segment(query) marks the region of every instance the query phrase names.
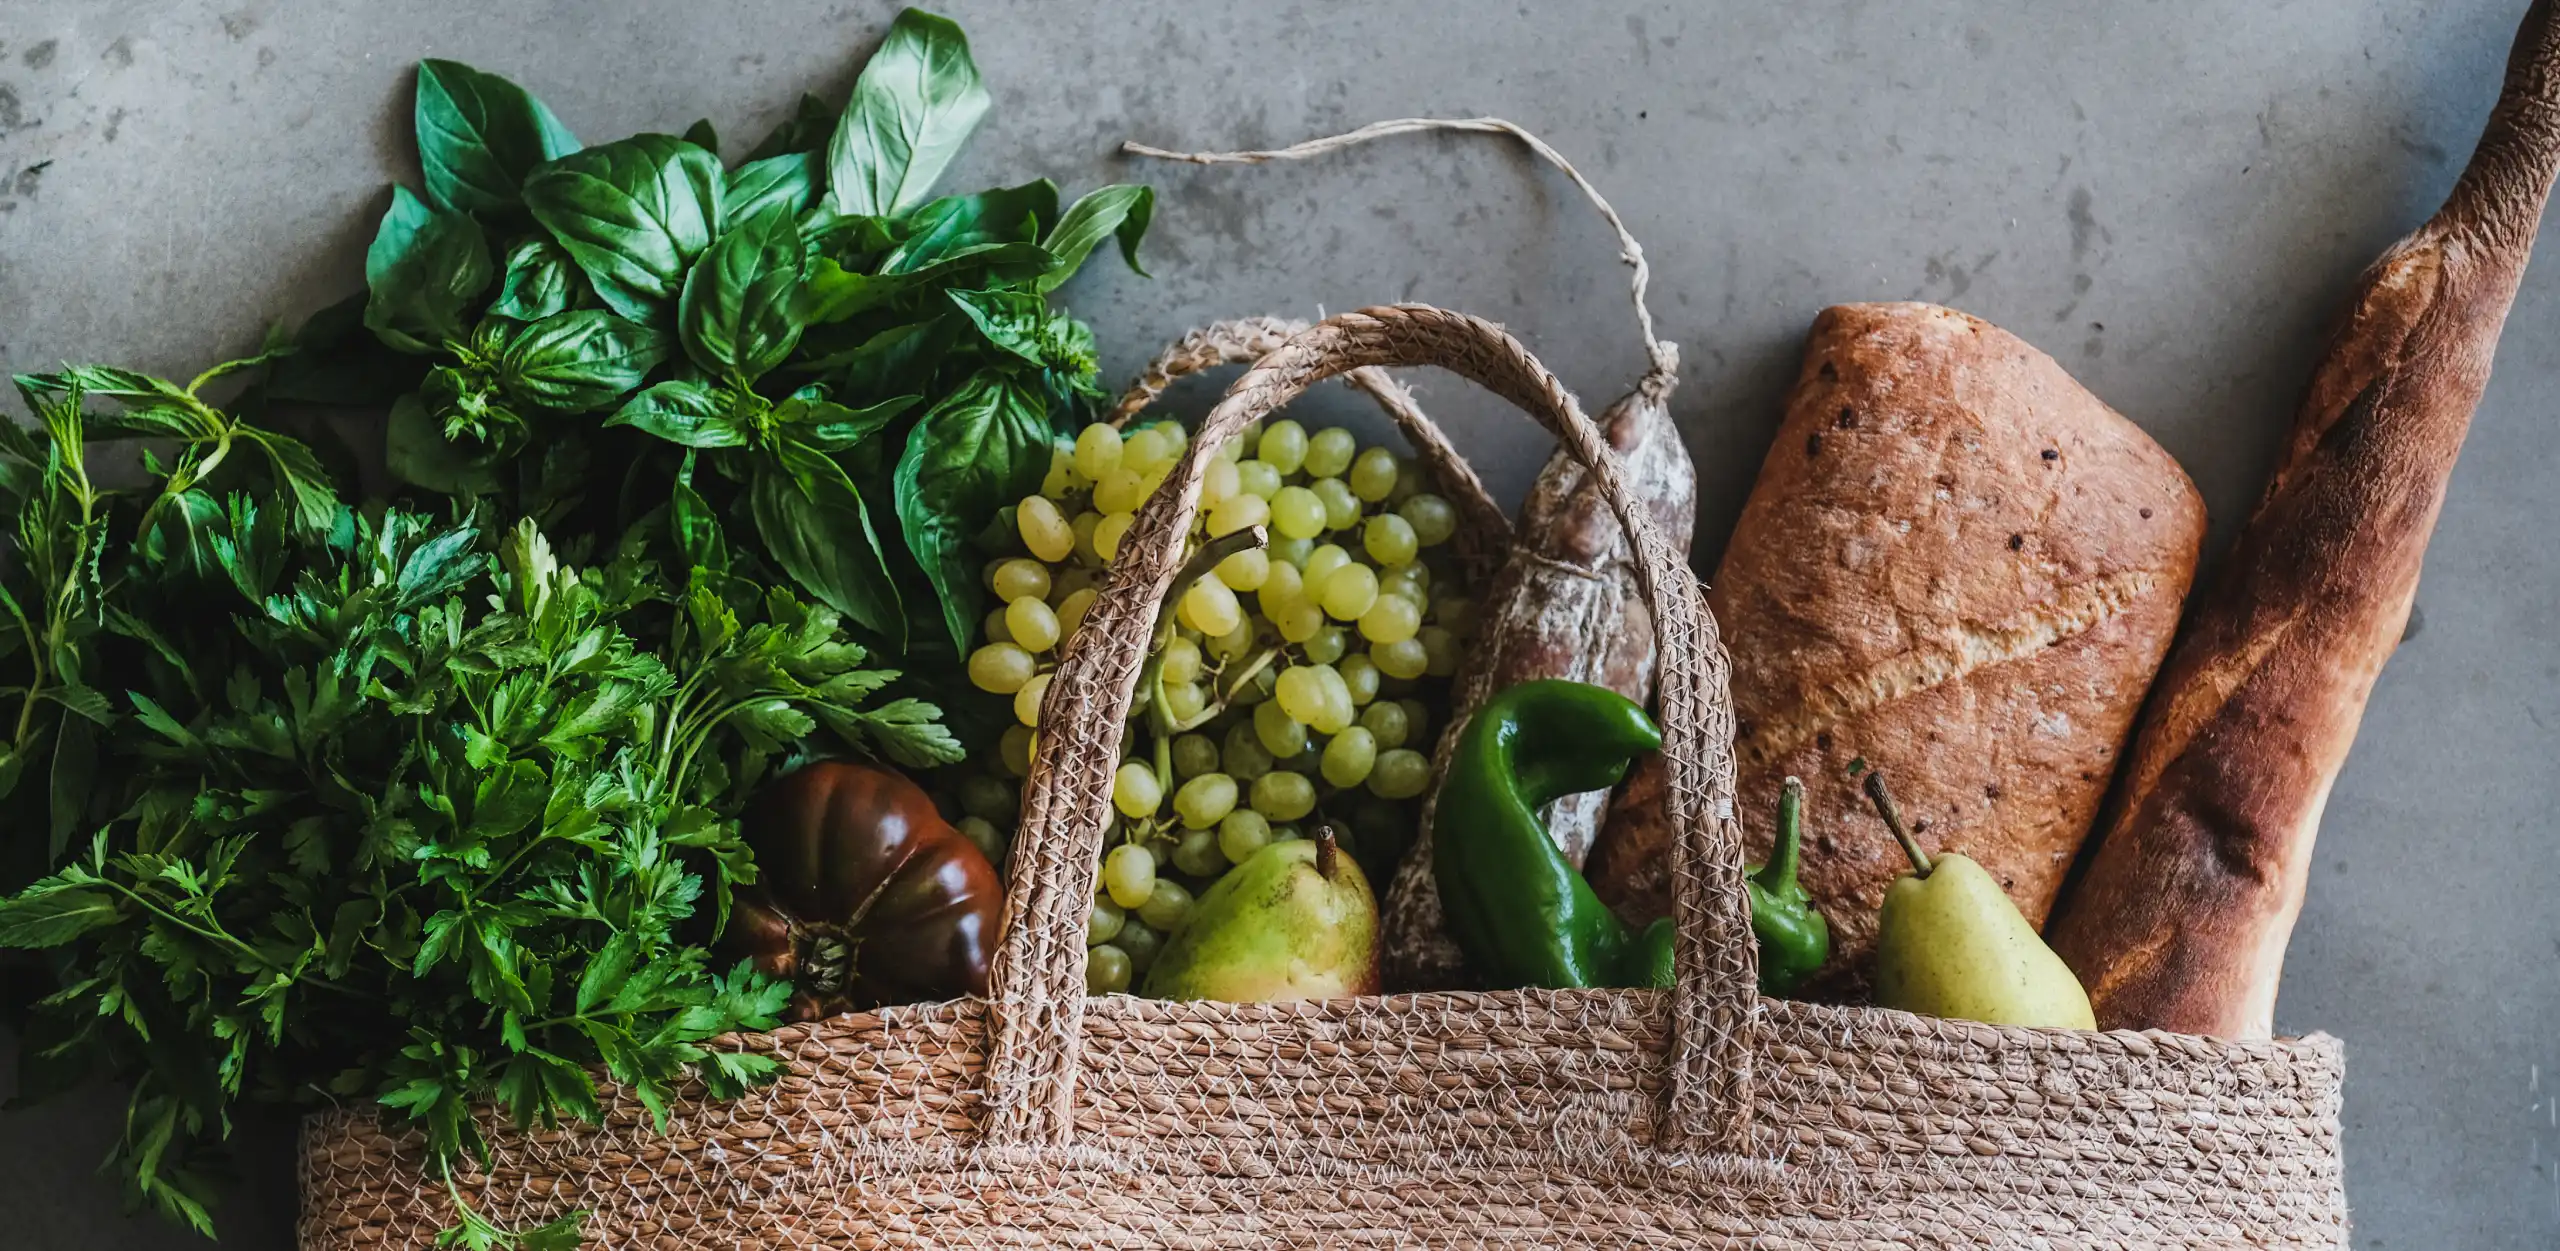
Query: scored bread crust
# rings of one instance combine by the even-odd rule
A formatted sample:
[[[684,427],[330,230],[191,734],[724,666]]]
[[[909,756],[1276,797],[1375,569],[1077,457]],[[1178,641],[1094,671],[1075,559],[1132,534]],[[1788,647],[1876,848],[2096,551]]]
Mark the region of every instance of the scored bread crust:
[[[1988,323],[1942,306],[1896,302],[1831,307],[1814,321],[1799,382],[1709,594],[1732,651],[1742,823],[1755,861],[1768,855],[1781,780],[1795,774],[1808,784],[1802,880],[1832,925],[1835,952],[1815,993],[1849,994],[1863,986],[1883,892],[1910,864],[1860,797],[1854,761],[1884,770],[1923,847],[1968,854],[1998,879],[2031,923],[2041,924],[2097,811],[2124,742],[2174,631],[2205,531],[2203,502],[2173,457],[2032,346]]]

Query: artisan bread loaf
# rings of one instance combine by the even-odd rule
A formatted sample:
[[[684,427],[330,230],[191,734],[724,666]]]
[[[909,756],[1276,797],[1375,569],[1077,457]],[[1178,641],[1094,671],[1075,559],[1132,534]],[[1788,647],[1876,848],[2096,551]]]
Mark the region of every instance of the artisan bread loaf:
[[[1756,859],[1767,855],[1782,778],[1795,774],[1809,786],[1803,880],[1832,925],[1836,951],[1822,983],[1836,994],[1862,987],[1884,890],[1909,864],[1860,798],[1852,762],[1885,768],[1924,848],[1970,855],[2001,881],[2030,922],[2041,924],[2095,814],[2190,586],[2205,525],[2202,500],[2171,456],[2032,346],[1988,323],[1942,306],[1901,303],[1832,307],[1817,317],[1786,415],[1711,587],[1711,603],[1731,645],[1743,824]]]

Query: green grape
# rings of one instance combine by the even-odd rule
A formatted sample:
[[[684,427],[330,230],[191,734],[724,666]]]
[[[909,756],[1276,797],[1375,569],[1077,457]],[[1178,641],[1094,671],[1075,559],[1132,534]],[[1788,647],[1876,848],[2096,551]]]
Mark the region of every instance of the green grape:
[[[1336,664],[1335,668],[1345,686],[1349,698],[1354,705],[1364,707],[1373,702],[1379,693],[1381,676],[1370,658],[1364,654],[1355,653],[1344,658]]]
[[[1282,823],[1271,824],[1270,841],[1275,843],[1302,839],[1307,837],[1297,825]]]
[[[1296,821],[1313,811],[1316,797],[1314,786],[1305,775],[1294,772],[1275,771],[1264,775],[1252,784],[1250,798],[1252,810],[1273,821]]]
[[[1051,675],[1043,673],[1032,677],[1019,688],[1014,696],[1013,707],[1018,722],[1027,727],[1038,727],[1042,710],[1041,705],[1051,681]]]
[[[1170,750],[1174,770],[1177,777],[1190,779],[1214,772],[1218,769],[1220,755],[1217,743],[1204,734],[1186,733],[1175,737]]]
[[[1302,644],[1313,638],[1325,625],[1325,615],[1322,607],[1304,600],[1293,600],[1268,615],[1283,640],[1291,643]]]
[[[1262,744],[1251,720],[1238,720],[1226,729],[1220,755],[1221,769],[1239,782],[1247,784],[1272,768],[1273,756]]]
[[[1126,911],[1106,894],[1096,896],[1088,915],[1088,930],[1086,941],[1089,947],[1112,941],[1122,931],[1126,921]]]
[[[1104,515],[1096,527],[1094,537],[1094,548],[1100,559],[1106,562],[1116,559],[1121,542],[1134,522],[1134,515],[1127,513],[1111,513]]]
[[[1311,482],[1308,487],[1325,506],[1325,528],[1332,530],[1347,529],[1358,521],[1361,513],[1361,503],[1343,480],[1337,477],[1322,477]]]
[[[1031,728],[1016,725],[1007,727],[999,739],[999,760],[1007,772],[1018,778],[1026,777],[1030,769],[1036,746],[1036,734]]]
[[[1177,870],[1194,877],[1211,878],[1223,872],[1229,865],[1219,847],[1216,827],[1189,829],[1171,855],[1172,862]]]
[[[1381,446],[1361,452],[1349,470],[1348,483],[1354,494],[1363,501],[1374,503],[1385,500],[1395,487],[1397,466],[1394,454]]]
[[[1417,638],[1409,638],[1392,643],[1376,643],[1369,648],[1369,656],[1383,674],[1391,678],[1410,679],[1422,676],[1429,664],[1428,654],[1424,644]]]
[[[1379,596],[1368,611],[1359,618],[1358,626],[1361,636],[1373,644],[1402,642],[1413,637],[1420,627],[1422,611],[1412,600],[1401,594],[1386,593]]]
[[[954,823],[955,828],[983,853],[991,863],[1002,857],[1006,844],[1005,837],[992,822],[978,816],[964,816]]]
[[[1375,574],[1367,565],[1347,564],[1327,576],[1321,583],[1321,602],[1325,613],[1338,620],[1356,621],[1374,605],[1379,595],[1379,584]]]
[[[1219,445],[1214,454],[1216,458],[1230,464],[1235,464],[1243,458],[1246,442],[1241,438],[1231,438]]]
[[[1267,524],[1271,518],[1271,506],[1263,497],[1248,492],[1229,496],[1213,505],[1207,511],[1208,534],[1212,537],[1221,537],[1257,525]]]
[[[1449,501],[1435,494],[1419,493],[1403,501],[1396,509],[1396,515],[1409,524],[1422,547],[1435,547],[1450,540],[1455,534],[1458,521],[1455,508]]]
[[[1255,590],[1257,606],[1265,617],[1276,620],[1281,610],[1301,597],[1303,582],[1300,570],[1294,565],[1275,560],[1268,567],[1264,582]]]
[[[1177,933],[1189,919],[1194,906],[1194,899],[1190,891],[1178,882],[1165,878],[1157,878],[1150,895],[1139,907],[1139,917],[1151,928],[1167,934]],[[1210,840],[1211,849],[1214,853],[1214,840]]]
[[[1333,666],[1315,666],[1324,688],[1323,703],[1316,718],[1309,723],[1311,729],[1323,734],[1338,734],[1353,724],[1357,715],[1357,709],[1345,680]]]
[[[1276,705],[1290,718],[1303,723],[1312,723],[1322,714],[1327,696],[1326,687],[1317,665],[1290,666],[1279,675],[1275,696]]]
[[[1310,596],[1320,595],[1326,580],[1334,573],[1352,563],[1350,555],[1340,546],[1329,543],[1314,547],[1301,564],[1302,584]]]
[[[1146,491],[1143,475],[1129,468],[1123,467],[1109,472],[1096,481],[1092,495],[1094,507],[1106,515],[1132,513],[1144,500]]]
[[[1394,702],[1406,713],[1409,735],[1414,741],[1424,740],[1431,723],[1429,707],[1418,699],[1404,698]]]
[[[1398,506],[1423,491],[1426,485],[1419,465],[1409,457],[1396,457],[1395,462],[1397,477],[1386,501],[1392,507]]]
[[[1033,653],[1046,652],[1058,642],[1061,634],[1061,624],[1055,612],[1042,599],[1026,595],[1011,601],[1005,612],[1005,623],[1014,643]]]
[[[1175,812],[1184,825],[1191,829],[1204,829],[1215,825],[1234,809],[1238,800],[1238,786],[1235,779],[1223,773],[1205,772],[1183,784],[1174,797]],[[1206,746],[1207,740],[1203,737],[1199,741]]]
[[[1203,470],[1201,481],[1200,500],[1204,507],[1238,493],[1239,478],[1237,470],[1231,461],[1223,459],[1212,459]]]
[[[1170,444],[1159,426],[1148,426],[1128,433],[1123,440],[1122,468],[1144,475],[1171,461],[1178,450],[1178,445]]]
[[[1278,469],[1255,457],[1237,462],[1239,493],[1253,495],[1267,501],[1281,488],[1283,476]]]
[[[1069,593],[1060,603],[1055,610],[1059,620],[1061,637],[1071,637],[1084,619],[1098,595],[1096,588],[1086,587]]]
[[[1089,948],[1086,975],[1086,987],[1088,995],[1103,995],[1123,993],[1128,989],[1133,969],[1131,958],[1126,951],[1116,945],[1104,944]]]
[[[1381,570],[1381,584],[1394,586],[1399,592],[1411,596],[1419,607],[1426,601],[1433,581],[1433,575],[1428,565],[1417,561],[1406,561]]]
[[[1327,427],[1309,436],[1303,463],[1304,472],[1315,478],[1333,478],[1345,472],[1357,451],[1357,443],[1349,431],[1338,427]]]
[[[1426,672],[1432,677],[1445,677],[1453,675],[1458,665],[1460,649],[1456,637],[1443,627],[1427,626],[1418,631],[1416,639],[1426,651]]]
[[[1322,628],[1302,645],[1302,651],[1306,659],[1312,663],[1329,664],[1338,661],[1343,655],[1347,647],[1345,632],[1339,627],[1328,625]]]
[[[1281,537],[1272,540],[1266,548],[1275,566],[1285,563],[1302,571],[1314,548],[1314,540]]]
[[[1023,594],[1032,593],[1036,584],[1036,593],[1045,596],[1050,581],[1047,568],[1036,561],[1019,557],[1009,557],[989,561],[982,566],[981,583],[1001,603],[1006,603]]]
[[[1249,808],[1238,808],[1221,821],[1217,834],[1218,847],[1225,860],[1239,865],[1272,840],[1272,827],[1267,818]]]
[[[1098,483],[1105,476],[1120,467],[1124,452],[1122,439],[1119,432],[1106,424],[1097,423],[1086,427],[1078,435],[1074,444],[1073,461],[1075,472],[1089,480]]]
[[[1179,421],[1169,417],[1157,419],[1152,426],[1172,454],[1178,456],[1188,444],[1190,434]]]
[[[1420,795],[1429,783],[1429,762],[1419,752],[1401,748],[1380,753],[1368,779],[1368,789],[1376,796],[1387,799],[1409,799]]]
[[[1181,623],[1198,630],[1205,636],[1215,637],[1231,633],[1242,621],[1242,611],[1233,592],[1212,572],[1201,576],[1182,597],[1177,615]]]
[[[1416,557],[1420,546],[1415,528],[1400,515],[1382,514],[1368,518],[1363,530],[1363,547],[1373,562],[1384,567],[1411,561]]]
[[[1187,724],[1200,715],[1207,706],[1208,696],[1202,684],[1194,682],[1167,683],[1164,688],[1164,698],[1167,715],[1179,724]]]
[[[994,694],[1015,694],[1034,678],[1037,662],[1028,650],[1010,642],[996,642],[980,647],[970,655],[967,666],[972,685]]]
[[[1472,636],[1477,625],[1475,600],[1465,596],[1452,596],[1441,600],[1433,606],[1432,615],[1435,622],[1463,640]]]
[[[1011,822],[1019,812],[1019,788],[1006,780],[989,775],[973,773],[963,778],[958,787],[958,799],[963,813],[993,822]]]
[[[1142,975],[1150,968],[1162,950],[1164,939],[1160,933],[1138,921],[1134,920],[1126,924],[1110,945],[1125,951],[1131,964],[1133,978]]]
[[[1252,622],[1240,619],[1237,627],[1226,634],[1207,639],[1206,650],[1223,664],[1235,661],[1251,651],[1255,641]]]
[[[1052,456],[1037,493],[1040,497],[1052,499],[1064,499],[1076,489],[1079,481],[1073,472],[1071,456],[1054,450]]]
[[[1071,522],[1071,529],[1074,535],[1073,556],[1089,564],[1101,564],[1102,560],[1095,546],[1095,536],[1102,518],[1101,514],[1088,510],[1077,515]]]
[[[1016,511],[1016,524],[1027,551],[1039,561],[1054,563],[1065,560],[1073,551],[1074,535],[1070,523],[1054,502],[1047,498],[1036,495],[1023,499]]]
[[[1256,705],[1253,715],[1253,726],[1261,746],[1277,761],[1293,757],[1305,750],[1308,740],[1306,726],[1285,713],[1278,699]]]
[[[1284,476],[1299,471],[1305,455],[1308,441],[1304,429],[1295,421],[1283,419],[1268,424],[1260,437],[1257,452],[1258,457]]]
[[[1233,590],[1240,592],[1256,591],[1267,580],[1272,563],[1266,550],[1248,549],[1226,556],[1214,568],[1221,581]]]
[[[1358,725],[1371,733],[1378,748],[1388,750],[1404,746],[1408,739],[1410,725],[1402,705],[1393,701],[1374,701],[1363,710]]]
[[[1189,682],[1199,679],[1203,670],[1203,660],[1200,646],[1187,638],[1177,636],[1159,653],[1160,673],[1169,682]]]
[[[1133,820],[1151,817],[1158,811],[1163,798],[1161,785],[1152,769],[1141,761],[1131,760],[1121,764],[1114,775],[1113,796],[1114,805],[1121,814]]]
[[[1327,744],[1321,758],[1321,772],[1326,781],[1335,787],[1346,788],[1357,786],[1368,777],[1378,757],[1376,738],[1367,730],[1355,725],[1338,732]]]
[[[1313,538],[1325,529],[1326,509],[1320,497],[1304,486],[1283,486],[1270,501],[1273,528],[1286,538]]]
[[[1000,606],[991,610],[982,620],[982,632],[989,643],[1012,643],[1016,642],[1005,619],[1006,608]]]
[[[1135,843],[1125,843],[1113,848],[1105,858],[1101,871],[1101,880],[1112,901],[1124,909],[1134,909],[1143,904],[1157,886],[1156,859],[1146,847]]]

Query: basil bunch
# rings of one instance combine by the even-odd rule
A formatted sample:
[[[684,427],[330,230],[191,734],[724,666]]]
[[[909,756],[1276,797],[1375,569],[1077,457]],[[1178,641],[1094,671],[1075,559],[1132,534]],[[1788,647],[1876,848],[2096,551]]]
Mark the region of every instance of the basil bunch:
[[[1150,188],[1111,185],[1066,205],[1049,181],[934,199],[930,191],[990,106],[958,26],[912,9],[900,15],[839,112],[810,97],[736,168],[723,167],[707,121],[680,137],[649,133],[585,149],[537,98],[503,79],[450,61],[422,64],[415,111],[425,196],[398,187],[368,254],[364,323],[383,345],[429,363],[421,385],[394,404],[387,446],[392,473],[428,491],[508,497],[517,511],[550,519],[588,505],[585,465],[627,464],[617,498],[674,497],[679,528],[725,518],[744,541],[727,556],[758,576],[784,575],[880,645],[956,662],[984,611],[973,542],[1008,501],[1036,489],[1059,442],[1090,416],[1098,393],[1090,328],[1049,306],[1049,296],[1109,239],[1132,267],[1154,203]]]

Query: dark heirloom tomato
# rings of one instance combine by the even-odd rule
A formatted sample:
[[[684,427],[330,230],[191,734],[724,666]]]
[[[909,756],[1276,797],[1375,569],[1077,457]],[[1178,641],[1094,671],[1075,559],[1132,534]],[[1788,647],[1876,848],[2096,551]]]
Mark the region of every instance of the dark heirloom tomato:
[[[942,819],[927,795],[908,778],[884,768],[826,760],[806,766],[766,787],[745,817],[743,830],[759,864],[759,882],[738,892],[725,944],[753,958],[760,970],[795,982],[791,1016],[796,1020],[887,1004],[984,994],[1001,918],[1001,884],[995,869],[973,843]]]

